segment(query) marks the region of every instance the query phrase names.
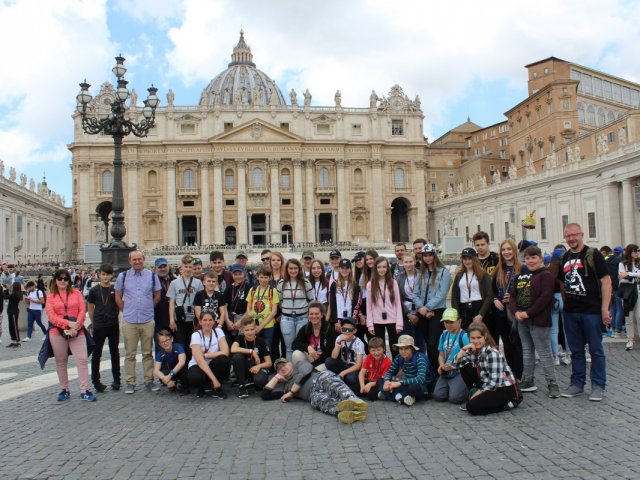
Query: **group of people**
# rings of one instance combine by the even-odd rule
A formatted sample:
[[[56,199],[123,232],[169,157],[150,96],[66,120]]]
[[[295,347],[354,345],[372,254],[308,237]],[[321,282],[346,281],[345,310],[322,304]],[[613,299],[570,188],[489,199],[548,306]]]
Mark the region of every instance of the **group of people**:
[[[579,224],[568,224],[563,231],[568,249],[559,244],[547,266],[541,250],[530,242],[501,241],[497,254],[490,251],[488,234],[476,232],[472,247],[465,248],[453,273],[442,263],[435,246],[422,239],[416,240],[410,253],[404,244],[395,245],[396,263],[372,250],[357,252],[352,259],[344,258],[337,249],[331,252],[328,268],[309,251],[286,261],[280,252],[264,250],[261,255],[262,266],[254,272],[247,269],[247,257],[242,251],[227,269],[222,252],[211,252],[209,272],[203,273],[202,261],[185,254],[174,277],[165,258],[156,259],[154,271],[144,268],[145,256],[139,251],[130,252],[130,269],[114,278],[111,265],[100,266],[98,283],[84,296],[72,286],[69,271],[57,270],[46,304],[50,339],[61,387],[60,402],[70,397],[66,362],[70,351],[77,361],[81,399],[95,401],[89,387],[85,308],[92,319],[95,348],[91,361],[91,380],[98,393],[108,389],[99,376],[103,344],[108,340],[111,356],[112,390],[121,389],[119,334],[125,338],[124,393],[136,392],[136,351],[141,346],[145,390],[158,391],[162,385],[183,395],[195,390],[197,396],[227,398],[223,383],[235,381],[238,397],[247,398],[251,390],[260,390],[264,400],[300,398],[347,423],[366,419],[367,401],[390,400],[409,406],[427,398],[459,404],[471,414],[480,415],[517,407],[523,393],[538,390],[534,373],[538,356],[550,398],[582,395],[586,381],[586,349],[591,357],[591,401],[602,400],[606,386],[605,357],[602,342],[602,324],[609,325],[613,286],[607,259],[597,250],[585,245]],[[629,244],[617,269],[620,292],[632,285],[637,299],[638,247]],[[572,364],[571,382],[561,393],[554,368],[560,364],[559,338],[563,339],[565,363]],[[634,348],[632,322],[640,309],[626,295],[623,306],[631,320],[627,324],[628,348]]]

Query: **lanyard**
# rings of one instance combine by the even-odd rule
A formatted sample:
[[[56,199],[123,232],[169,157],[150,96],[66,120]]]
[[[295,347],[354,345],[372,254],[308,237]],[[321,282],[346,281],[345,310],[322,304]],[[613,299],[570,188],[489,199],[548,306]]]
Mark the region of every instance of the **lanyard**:
[[[346,309],[347,299],[349,295],[349,287],[347,286],[346,288],[342,287],[340,289],[340,293],[343,299],[343,304]]]
[[[415,284],[415,275],[413,275],[413,282],[411,283],[409,283],[409,276],[406,277],[405,284],[405,292],[407,291],[407,287],[411,295],[413,292]]]
[[[469,272],[465,271],[465,281],[467,288],[469,297],[469,301],[471,301],[471,286],[474,279],[475,274],[476,273],[472,274],[470,281],[468,278],[468,273]]]
[[[458,338],[461,332],[459,331],[458,331],[453,339],[451,339],[451,335],[449,332],[447,343],[445,349],[446,350],[445,361],[447,361],[453,348],[456,344],[458,340]]]
[[[386,282],[383,282],[384,286],[381,290],[382,306],[383,310],[385,309],[386,303],[386,298],[387,286]]]
[[[299,284],[297,280],[296,282],[295,289],[292,289],[291,287],[292,285],[290,280],[289,283],[289,287],[288,289],[291,293],[291,301],[294,302],[295,302],[298,290]]]
[[[239,301],[240,292],[244,290],[244,281],[243,283],[237,286],[234,285],[232,289],[232,301],[233,307],[232,309],[234,312],[237,306],[237,302]]]
[[[211,347],[213,337],[213,333],[212,331],[211,336],[210,335],[208,345],[205,346],[205,338],[204,334],[201,330],[200,336],[201,334],[203,345],[203,347],[205,347],[204,352],[205,354],[208,353],[208,352]]]
[[[323,286],[321,282],[319,281],[317,282],[315,282],[313,288],[314,288],[315,298],[317,300],[318,300],[321,289],[322,291]],[[318,288],[315,287],[316,283],[318,286]]]
[[[376,360],[372,359],[374,364],[375,369],[372,369],[372,373],[369,374],[369,378],[378,378],[380,370],[381,370],[384,359],[385,358],[381,358],[378,362],[376,367],[375,361]]]
[[[104,306],[106,306],[108,302],[110,294],[111,294],[111,287],[106,287],[100,286],[100,294],[103,307]],[[106,297],[103,294],[105,288],[107,288],[108,291]]]

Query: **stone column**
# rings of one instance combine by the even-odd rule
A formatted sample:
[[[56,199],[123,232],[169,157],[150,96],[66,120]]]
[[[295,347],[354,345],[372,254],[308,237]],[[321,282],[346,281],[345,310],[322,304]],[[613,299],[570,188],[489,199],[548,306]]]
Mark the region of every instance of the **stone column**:
[[[309,241],[314,242],[318,242],[320,239],[320,231],[319,218],[319,214],[314,214],[315,220],[315,231],[314,238]]]
[[[424,237],[428,237],[428,232],[427,219],[428,213],[426,196],[425,173],[425,169],[426,163],[422,160],[415,161],[416,171],[416,180],[415,195],[417,211],[417,216],[415,224],[413,224],[413,238]]]
[[[165,232],[164,236],[168,245],[178,245],[179,234],[178,229],[177,209],[176,208],[178,199],[176,192],[176,160],[167,160],[161,163],[165,169],[167,181],[166,210],[166,215],[164,223]]]
[[[335,225],[337,233],[337,238],[334,238],[334,241],[346,241],[351,239],[349,227],[349,211],[348,207],[350,204],[348,192],[345,185],[345,181],[347,161],[344,159],[336,159],[336,163],[337,169],[336,173],[337,187],[337,195],[336,197],[338,206],[337,213],[337,225]]]
[[[177,235],[178,236],[177,243],[179,245],[183,245],[183,225],[182,221],[183,217],[181,214],[177,219],[178,220],[178,224]]]
[[[93,228],[90,224],[90,217],[92,210],[90,207],[90,192],[92,183],[89,174],[91,165],[89,161],[77,162],[77,168],[79,172],[78,179],[78,183],[79,187],[78,192],[77,215],[78,215],[77,222],[78,233],[77,238],[78,243],[77,248],[82,250],[85,244],[91,243],[91,233]],[[8,243],[10,250],[6,252],[13,255],[13,246],[11,239]],[[12,229],[10,229],[9,238],[15,238],[12,234]]]
[[[142,224],[142,220],[139,209],[138,194],[139,193],[138,170],[144,163],[138,160],[130,160],[124,164],[127,171],[126,206],[125,211],[127,234],[127,241],[129,245],[136,243],[140,245],[144,245],[144,234],[142,236],[139,228]]]
[[[276,158],[269,159],[270,171],[270,182],[271,214],[270,231],[277,231],[281,230],[280,212],[279,177],[279,170],[278,165],[280,159]],[[271,233],[269,241],[276,243],[280,242],[282,238],[280,234]]]
[[[623,226],[622,245],[626,245],[635,241],[634,199],[633,190],[630,179],[625,179],[622,183],[622,222]]]
[[[310,242],[316,242],[318,229],[317,220],[315,213],[314,173],[315,163],[313,159],[305,159],[304,161],[306,169],[306,185],[305,189],[306,197],[306,234],[305,241]]]
[[[237,219],[238,223],[237,228],[237,240],[238,244],[249,244],[247,227],[248,223],[246,199],[247,199],[246,178],[247,158],[240,158],[236,159],[237,169],[237,203],[238,207],[237,212]]]
[[[302,167],[302,161],[298,158],[293,159],[294,173],[293,179],[294,181],[294,229],[292,242],[300,242],[304,241],[304,219],[303,215],[304,211],[303,198]]]
[[[219,244],[224,244],[224,223],[223,198],[222,191],[223,187],[222,174],[222,166],[223,162],[221,158],[217,158],[213,160],[214,169],[213,174],[214,202],[214,243]]]
[[[622,229],[621,220],[624,209],[621,212],[619,208],[620,203],[618,182],[606,183],[602,189],[602,197],[601,209],[598,210],[598,218],[600,219],[598,227],[600,233],[604,233],[604,235],[599,234],[600,242],[613,246],[622,244]]]
[[[332,242],[335,243],[340,240],[337,237],[337,232],[338,228],[337,223],[337,214],[333,211],[331,215],[332,217]]]
[[[209,166],[212,160],[206,159],[199,160],[200,170],[200,187],[201,191],[200,195],[201,205],[200,226],[199,231],[201,241],[201,245],[206,245],[211,244],[211,225],[210,216],[211,212],[210,203],[209,180]]]
[[[371,160],[372,170],[372,188],[370,217],[371,225],[371,236],[370,240],[373,242],[385,242],[384,229],[386,214],[386,209],[383,202],[384,194],[382,171],[385,162],[380,158],[375,158]]]

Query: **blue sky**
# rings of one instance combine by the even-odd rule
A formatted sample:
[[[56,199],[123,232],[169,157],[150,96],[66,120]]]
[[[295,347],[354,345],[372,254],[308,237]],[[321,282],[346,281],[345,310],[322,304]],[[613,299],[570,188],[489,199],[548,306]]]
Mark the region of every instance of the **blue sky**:
[[[39,182],[45,173],[49,187],[71,202],[70,154],[66,145],[73,140],[72,114],[79,82],[86,78],[95,96],[103,81],[112,81],[113,56],[121,52],[127,59],[127,78],[142,100],[150,83],[158,87],[162,105],[166,103],[166,91],[172,87],[177,105],[195,105],[208,82],[226,67],[242,27],[258,67],[274,79],[285,94],[293,87],[299,94],[308,88],[313,96],[313,105],[332,105],[335,91],[341,90],[344,107],[366,107],[372,89],[382,96],[397,82],[410,98],[421,96],[425,134],[431,141],[469,118],[483,127],[504,120],[503,113],[526,97],[526,65],[552,55],[640,83],[640,0],[581,0],[524,2],[459,0],[453,9],[448,2],[361,0],[332,0],[303,2],[296,0],[108,0],[0,0],[0,52],[4,67],[0,82],[0,157],[5,163],[5,177],[10,166]]]

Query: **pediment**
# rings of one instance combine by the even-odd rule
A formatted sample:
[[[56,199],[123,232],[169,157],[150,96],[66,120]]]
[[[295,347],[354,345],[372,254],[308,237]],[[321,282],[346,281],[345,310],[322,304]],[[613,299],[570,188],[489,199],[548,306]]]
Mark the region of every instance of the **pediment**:
[[[218,142],[265,142],[269,143],[276,142],[292,142],[299,143],[305,141],[302,137],[260,120],[252,120],[252,121],[239,125],[228,131],[211,138],[210,140]]]

